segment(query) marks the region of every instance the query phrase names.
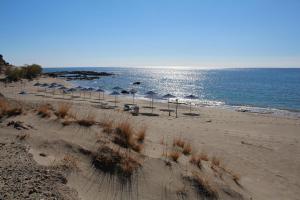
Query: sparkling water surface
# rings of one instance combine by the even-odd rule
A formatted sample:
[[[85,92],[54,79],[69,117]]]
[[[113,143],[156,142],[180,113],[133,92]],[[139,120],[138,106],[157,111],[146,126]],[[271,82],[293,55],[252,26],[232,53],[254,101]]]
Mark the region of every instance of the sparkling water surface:
[[[97,68],[93,67],[76,68],[45,68],[44,72],[71,70],[87,70],[111,72],[117,75],[110,77],[102,77],[96,80],[89,80],[71,81],[76,85],[80,85],[84,87],[100,87],[110,92],[114,86],[118,86],[127,89],[135,87],[138,91],[138,96],[143,97],[146,92],[150,90],[154,91],[161,95],[169,93],[176,96],[182,100],[186,95],[193,94],[199,97],[198,103],[202,105],[213,106],[221,106],[225,107],[232,106],[246,106],[263,113],[266,109],[274,111],[275,109],[291,111],[295,113],[300,112],[300,69],[273,69],[268,68],[260,69],[256,68],[246,69],[216,69],[212,70],[194,69],[147,68],[128,68],[106,67]],[[132,83],[140,80],[141,85],[133,86]]]

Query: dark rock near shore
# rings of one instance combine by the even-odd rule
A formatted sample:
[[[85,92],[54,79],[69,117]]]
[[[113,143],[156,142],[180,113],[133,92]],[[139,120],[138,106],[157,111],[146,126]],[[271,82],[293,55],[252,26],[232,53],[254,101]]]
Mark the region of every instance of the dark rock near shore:
[[[111,76],[115,74],[111,73],[105,72],[85,71],[60,71],[58,72],[54,72],[44,73],[44,75],[49,75],[47,76],[53,77],[66,78],[66,80],[91,80],[98,79],[103,76]]]

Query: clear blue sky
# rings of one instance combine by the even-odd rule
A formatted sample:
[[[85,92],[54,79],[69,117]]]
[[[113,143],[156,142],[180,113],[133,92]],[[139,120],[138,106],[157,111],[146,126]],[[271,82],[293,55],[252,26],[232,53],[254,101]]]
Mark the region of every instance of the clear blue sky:
[[[300,67],[300,0],[0,0],[0,53],[10,62],[17,65],[35,63],[39,63],[46,67],[81,66],[182,66],[205,67]]]

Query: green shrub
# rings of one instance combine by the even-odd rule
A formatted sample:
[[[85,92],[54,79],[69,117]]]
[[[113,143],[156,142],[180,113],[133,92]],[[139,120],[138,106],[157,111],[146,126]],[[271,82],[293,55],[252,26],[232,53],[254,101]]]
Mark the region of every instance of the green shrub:
[[[40,65],[34,64],[30,65],[28,65],[21,67],[12,67],[8,68],[6,72],[5,72],[7,80],[10,81],[17,81],[23,78],[27,79],[31,79],[35,78],[41,74],[42,73],[42,69]]]

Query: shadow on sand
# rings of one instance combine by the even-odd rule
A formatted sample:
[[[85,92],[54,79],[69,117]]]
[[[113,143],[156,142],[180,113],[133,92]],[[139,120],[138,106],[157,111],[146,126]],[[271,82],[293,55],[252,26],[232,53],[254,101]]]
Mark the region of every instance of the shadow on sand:
[[[153,113],[139,113],[140,115],[147,116],[159,116],[159,114]]]
[[[200,114],[196,113],[183,113],[183,115],[190,116],[200,116]]]

